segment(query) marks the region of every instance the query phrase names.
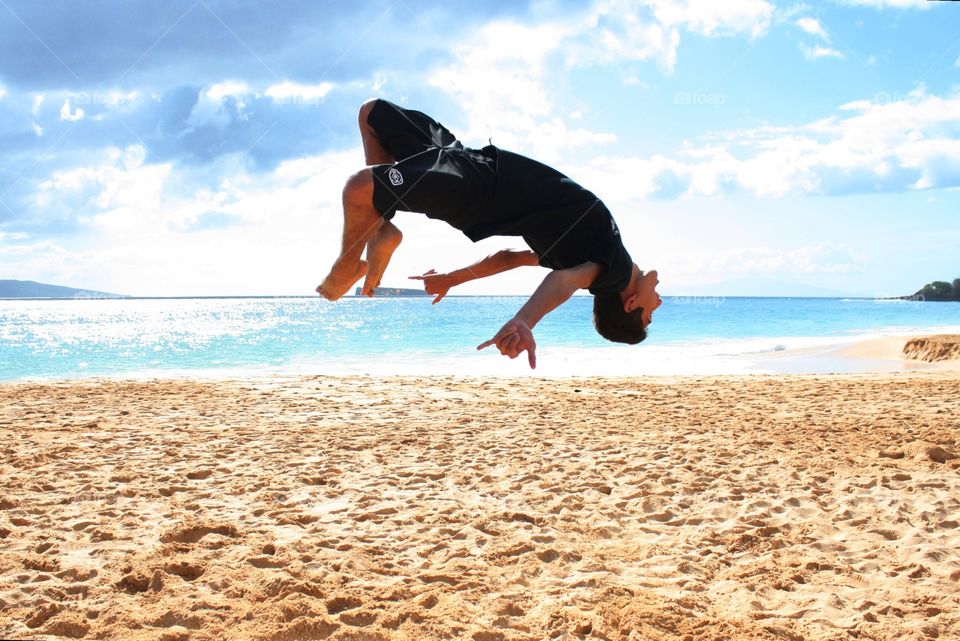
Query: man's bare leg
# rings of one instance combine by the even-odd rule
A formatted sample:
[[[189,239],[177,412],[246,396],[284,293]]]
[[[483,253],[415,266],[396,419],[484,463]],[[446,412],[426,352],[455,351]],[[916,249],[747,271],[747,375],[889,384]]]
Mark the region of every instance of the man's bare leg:
[[[373,296],[374,290],[378,286],[394,252],[402,240],[402,232],[389,221],[383,221],[379,228],[367,242],[366,258],[367,266],[366,277],[362,291],[362,295]]]
[[[362,293],[371,297],[375,288],[379,286],[382,277],[394,252],[402,240],[402,232],[390,221],[383,221],[367,242],[366,255],[368,267]],[[367,100],[361,107],[358,116],[358,124],[367,165],[394,164],[395,160],[383,146],[367,119],[375,104],[377,99]]]
[[[344,225],[341,252],[324,281],[315,290],[328,300],[336,300],[346,294],[355,283],[366,274],[369,280],[370,273],[368,263],[360,259],[369,240],[374,238],[384,221],[373,205],[373,180],[372,173],[368,168],[352,176],[346,183],[343,194]],[[379,267],[381,277],[386,265]],[[378,263],[382,262],[382,258],[378,258]]]
[[[344,209],[344,232],[341,253],[328,275],[316,291],[329,300],[336,300],[349,291],[358,280],[366,276],[362,290],[363,295],[372,296],[374,288],[378,286],[392,256],[402,239],[402,233],[393,223],[384,220],[373,206],[373,179],[371,171],[362,171],[349,179],[344,189],[343,203]],[[372,128],[367,122],[367,118],[376,101],[368,100],[361,107],[357,117],[367,165],[392,164],[396,161],[383,147]],[[367,257],[365,261],[360,258],[365,246]]]

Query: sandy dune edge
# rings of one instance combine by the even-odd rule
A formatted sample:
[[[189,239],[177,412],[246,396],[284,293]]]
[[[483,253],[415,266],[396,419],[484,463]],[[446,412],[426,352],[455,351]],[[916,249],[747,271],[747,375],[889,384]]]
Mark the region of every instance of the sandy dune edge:
[[[903,349],[903,353],[907,358],[929,362],[950,361],[960,360],[960,335],[938,335],[934,336],[912,338],[907,341]]]
[[[960,639],[960,421],[955,412],[960,376],[949,373],[907,375],[486,381],[419,378],[303,378],[240,382],[85,382],[0,385],[0,637],[25,638],[342,640],[457,639],[488,641],[560,639]]]

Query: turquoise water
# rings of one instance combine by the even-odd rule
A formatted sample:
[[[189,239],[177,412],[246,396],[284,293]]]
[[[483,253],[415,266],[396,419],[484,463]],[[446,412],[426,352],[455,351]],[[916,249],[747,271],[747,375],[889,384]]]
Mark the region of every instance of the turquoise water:
[[[251,373],[524,375],[529,372],[524,357],[512,362],[490,349],[477,353],[475,346],[492,336],[526,299],[522,297],[448,297],[435,306],[426,298],[344,299],[334,304],[315,298],[60,300],[0,300],[0,380],[100,376],[239,375]],[[534,330],[539,346],[537,375],[578,375],[666,373],[717,373],[741,371],[749,356],[785,349],[842,343],[857,339],[930,331],[960,331],[960,304],[856,299],[704,298],[667,297],[657,313],[647,341],[639,346],[613,346],[596,335],[591,325],[591,297],[576,297],[549,316]]]

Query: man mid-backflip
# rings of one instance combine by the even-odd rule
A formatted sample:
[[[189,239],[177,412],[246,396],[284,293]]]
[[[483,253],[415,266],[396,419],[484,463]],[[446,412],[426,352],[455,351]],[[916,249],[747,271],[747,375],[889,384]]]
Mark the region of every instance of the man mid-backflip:
[[[475,242],[494,235],[521,236],[532,251],[503,250],[462,269],[440,275],[432,270],[417,278],[438,303],[453,286],[520,267],[540,265],[552,270],[515,316],[478,349],[493,345],[512,359],[527,350],[530,367],[536,367],[534,325],[580,289],[588,289],[594,296],[594,323],[598,333],[609,340],[632,344],[643,341],[653,313],[661,304],[656,271],[643,272],[633,263],[621,241],[620,232],[609,211],[595,195],[557,171],[541,163],[491,145],[478,150],[464,147],[446,128],[425,114],[378,98],[364,103],[359,112],[359,125],[367,167],[349,178],[343,190],[344,227],[341,253],[316,292],[331,301],[339,299],[364,277],[362,293],[372,297],[403,234],[391,221],[397,210],[421,213],[452,225]]]

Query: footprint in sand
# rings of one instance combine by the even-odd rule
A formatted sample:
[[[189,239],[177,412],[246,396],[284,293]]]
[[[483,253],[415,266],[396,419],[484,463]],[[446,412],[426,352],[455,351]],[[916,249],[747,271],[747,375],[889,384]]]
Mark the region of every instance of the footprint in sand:
[[[178,525],[162,534],[159,540],[163,543],[195,543],[205,536],[212,534],[216,534],[232,538],[236,538],[242,536],[238,529],[234,526],[230,524],[223,524],[219,525],[210,523],[200,522],[189,523],[185,522]]]
[[[80,638],[86,637],[89,631],[90,627],[83,619],[81,614],[74,612],[64,613],[52,619],[40,632],[45,635],[57,637]]]
[[[329,600],[325,603],[328,614],[335,615],[345,611],[361,607],[364,603],[359,598],[351,596],[340,596]]]
[[[552,549],[547,549],[547,550],[536,553],[536,555],[542,562],[547,563],[551,563],[562,556],[556,550]]]
[[[159,493],[161,496],[168,497],[174,494],[179,492],[183,492],[191,490],[192,488],[186,486],[176,485],[172,485],[159,489]]]
[[[49,541],[45,541],[37,546],[34,550],[38,554],[42,554],[47,553],[55,555],[59,553],[59,548],[55,547],[53,542]]]
[[[314,617],[302,617],[283,629],[268,638],[272,641],[301,641],[326,639],[332,635],[340,626],[325,619]]]
[[[164,569],[167,573],[175,575],[180,577],[186,581],[191,582],[203,575],[206,569],[205,565],[187,560],[182,560],[165,565]]]
[[[254,567],[261,569],[273,569],[285,567],[289,564],[289,561],[272,555],[273,554],[265,554],[247,559],[247,562]]]
[[[202,628],[202,618],[195,616],[185,616],[172,610],[167,612],[158,618],[153,620],[150,624],[155,627],[161,627],[165,628],[180,627],[190,630],[196,630]]]
[[[84,531],[91,527],[96,525],[96,522],[87,520],[82,520],[70,526],[72,530],[77,531]]]
[[[21,562],[26,569],[42,572],[55,572],[60,570],[60,563],[58,559],[37,555],[29,555]]]
[[[526,611],[518,604],[512,601],[507,601],[496,608],[495,612],[499,615],[510,617],[522,617],[526,615]]]
[[[372,625],[376,621],[378,617],[376,613],[364,611],[358,612],[344,612],[339,617],[339,621],[348,625],[356,627],[364,627]]]

